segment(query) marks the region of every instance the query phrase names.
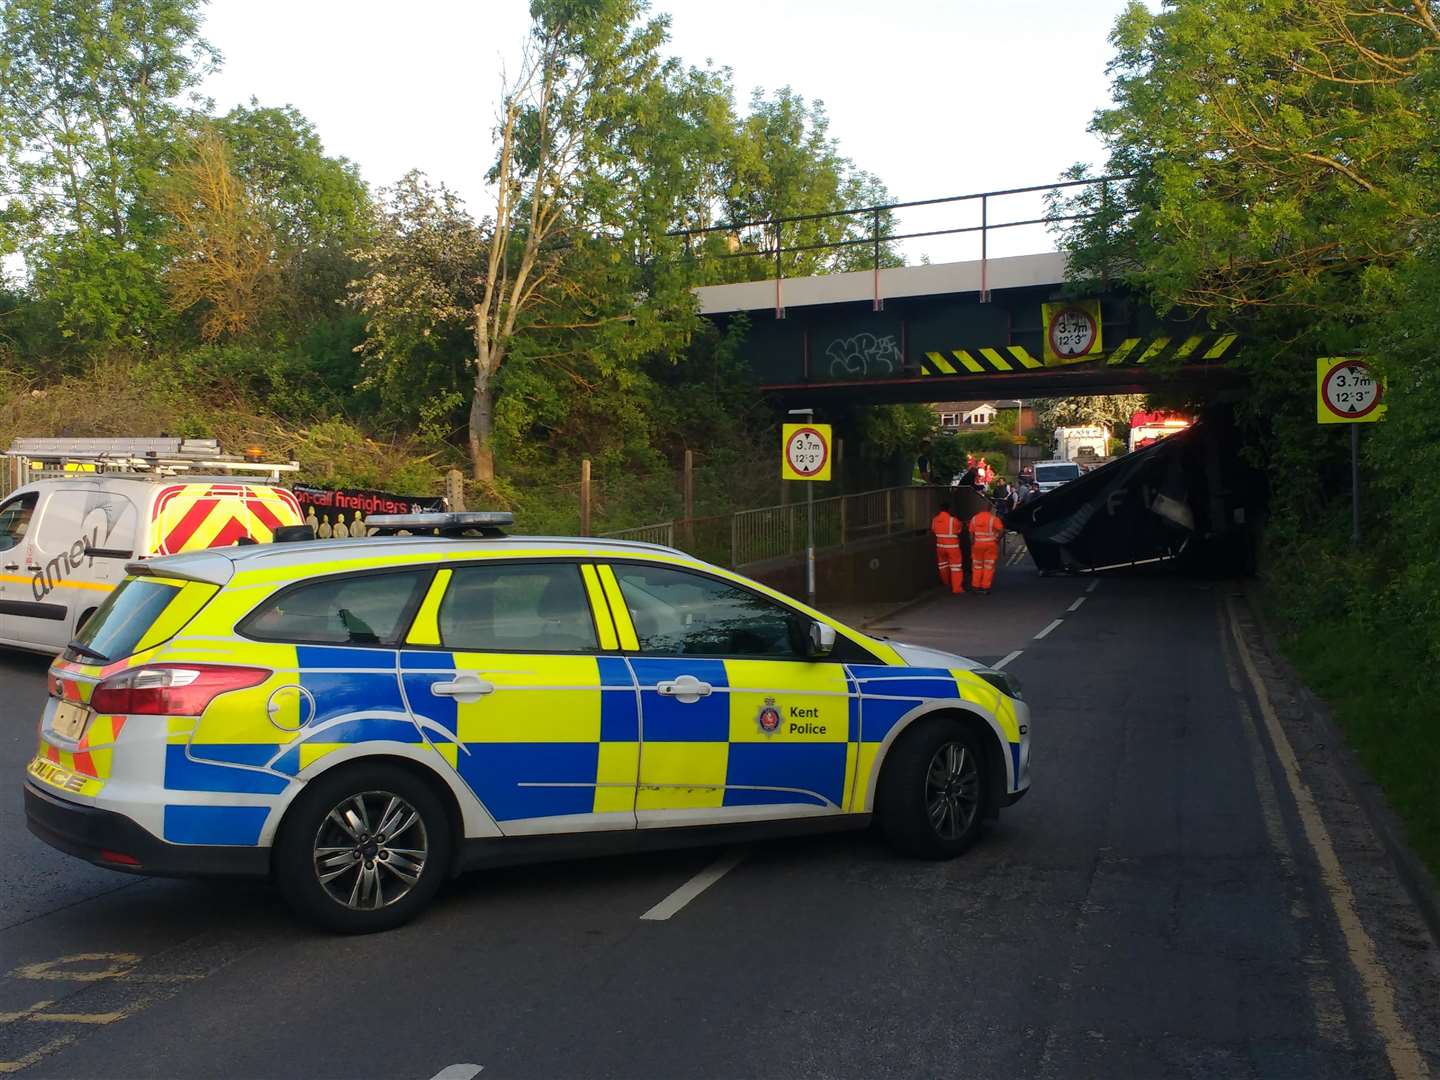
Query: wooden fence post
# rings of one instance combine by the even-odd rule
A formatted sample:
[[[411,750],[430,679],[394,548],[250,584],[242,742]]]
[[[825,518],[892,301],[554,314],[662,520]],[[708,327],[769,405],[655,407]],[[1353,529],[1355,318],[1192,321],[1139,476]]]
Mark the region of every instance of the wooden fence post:
[[[591,520],[591,461],[587,458],[582,460],[581,465],[580,494],[580,535],[585,536],[590,536]]]
[[[463,475],[459,469],[449,469],[445,477],[444,496],[449,510],[455,512],[463,512],[465,508]]]
[[[694,471],[693,451],[687,448],[684,453],[682,489],[683,493],[683,507],[684,523],[682,533],[682,542],[687,550],[692,550],[694,546],[694,531],[693,527],[694,509]]]

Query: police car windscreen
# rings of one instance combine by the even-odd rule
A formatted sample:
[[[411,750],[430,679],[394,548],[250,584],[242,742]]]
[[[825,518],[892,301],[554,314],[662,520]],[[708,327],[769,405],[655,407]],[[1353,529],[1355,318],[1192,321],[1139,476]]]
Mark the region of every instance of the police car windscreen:
[[[1077,465],[1067,463],[1056,465],[1035,465],[1035,480],[1040,483],[1069,481],[1076,478],[1081,474]]]
[[[182,588],[176,585],[142,578],[129,578],[111,594],[85,624],[77,636],[79,643],[113,661],[133,654],[139,642]]]

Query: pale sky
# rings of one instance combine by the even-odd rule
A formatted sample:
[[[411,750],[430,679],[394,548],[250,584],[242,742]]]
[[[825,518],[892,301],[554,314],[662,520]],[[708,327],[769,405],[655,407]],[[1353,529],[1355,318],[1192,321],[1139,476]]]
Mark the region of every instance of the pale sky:
[[[899,201],[1050,183],[1073,161],[1101,162],[1101,146],[1086,130],[1093,111],[1109,100],[1104,68],[1111,54],[1107,38],[1123,0],[656,0],[651,8],[671,15],[671,51],[689,63],[713,62],[733,69],[737,98],[743,106],[752,88],[789,85],[808,99],[823,99],[842,153],[883,180]],[[314,123],[329,152],[353,159],[371,186],[386,185],[414,167],[460,191],[478,217],[485,209],[484,173],[494,156],[490,135],[503,63],[515,61],[528,24],[528,0],[210,0],[204,33],[224,55],[224,66],[201,87],[222,111],[256,96],[263,105],[293,104]],[[975,240],[916,241],[906,250],[910,261],[974,257]],[[978,208],[911,213],[903,222],[908,231],[973,224]],[[992,239],[991,255],[1049,249],[1044,232],[1029,228]],[[1013,199],[992,204],[991,221],[1036,216],[1036,204]]]

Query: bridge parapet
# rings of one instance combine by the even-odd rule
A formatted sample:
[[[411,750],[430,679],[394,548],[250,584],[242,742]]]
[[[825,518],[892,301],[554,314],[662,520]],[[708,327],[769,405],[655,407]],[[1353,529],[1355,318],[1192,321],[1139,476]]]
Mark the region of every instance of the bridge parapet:
[[[744,313],[750,324],[746,352],[762,388],[784,397],[820,401],[844,397],[868,402],[956,400],[986,396],[1031,397],[1084,393],[1141,392],[1161,384],[1199,383],[1213,389],[1236,381],[1225,363],[1235,350],[1238,335],[1193,317],[1161,316],[1122,283],[1107,279],[1082,296],[1066,280],[1066,257],[1057,251],[989,258],[987,237],[994,230],[1080,220],[1094,213],[1066,214],[1058,194],[1066,189],[1099,185],[1099,206],[1105,205],[1107,186],[1125,178],[1105,178],[685,231],[686,242],[725,230],[730,237],[762,236],[770,246],[717,257],[773,259],[774,275],[769,279],[699,287],[695,292],[701,313],[722,324]],[[882,246],[895,240],[973,232],[981,239],[979,260],[915,266],[882,266]],[[972,201],[980,208],[980,225],[912,232],[881,229],[893,210]],[[820,248],[847,250],[870,244],[871,269],[784,277],[785,257]],[[810,244],[786,243],[787,229],[830,217],[869,223],[874,234]],[[1043,193],[1052,213],[996,222],[988,214],[993,199]]]

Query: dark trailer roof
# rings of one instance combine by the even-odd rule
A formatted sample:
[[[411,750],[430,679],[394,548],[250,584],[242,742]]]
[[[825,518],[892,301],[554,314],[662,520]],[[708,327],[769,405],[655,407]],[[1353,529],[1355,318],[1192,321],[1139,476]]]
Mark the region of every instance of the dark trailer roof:
[[[1038,568],[1043,572],[1086,571],[1172,560],[1181,568],[1222,573],[1252,572],[1254,535],[1265,508],[1263,477],[1239,458],[1240,439],[1229,411],[1218,408],[1184,431],[1093,470],[1051,492],[1029,501],[1007,517],[1007,526],[1021,533]]]

